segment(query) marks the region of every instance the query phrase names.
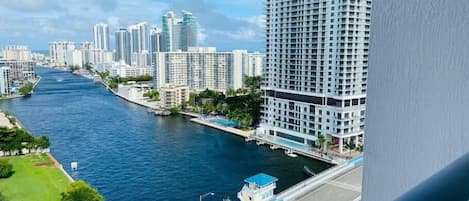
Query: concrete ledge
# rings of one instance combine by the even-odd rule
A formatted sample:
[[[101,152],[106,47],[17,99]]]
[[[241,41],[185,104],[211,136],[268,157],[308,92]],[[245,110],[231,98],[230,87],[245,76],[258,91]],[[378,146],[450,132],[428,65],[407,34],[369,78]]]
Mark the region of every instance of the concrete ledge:
[[[245,138],[247,138],[251,136],[252,132],[249,132],[243,131],[239,129],[228,127],[221,126],[217,124],[209,122],[208,120],[203,120],[199,118],[194,118],[190,120],[199,124],[207,126],[220,130],[236,135]]]

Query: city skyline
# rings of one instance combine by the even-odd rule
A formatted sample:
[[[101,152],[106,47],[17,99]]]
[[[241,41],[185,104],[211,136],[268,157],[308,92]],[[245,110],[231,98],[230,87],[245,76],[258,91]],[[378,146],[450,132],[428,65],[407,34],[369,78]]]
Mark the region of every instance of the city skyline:
[[[101,1],[95,4],[89,0],[70,2],[66,4],[59,1],[47,1],[43,0],[33,1],[22,0],[13,2],[6,2],[0,5],[0,12],[10,16],[0,32],[4,37],[0,41],[0,46],[8,45],[11,41],[15,41],[19,44],[30,46],[32,50],[47,50],[47,41],[59,40],[79,42],[84,41],[93,41],[93,36],[90,32],[95,24],[104,23],[109,24],[110,42],[110,49],[115,49],[114,39],[114,33],[121,28],[144,21],[148,22],[149,28],[162,26],[161,17],[168,11],[173,11],[177,13],[184,11],[190,12],[197,16],[200,27],[197,40],[200,46],[217,46],[219,50],[246,49],[253,51],[261,51],[265,49],[264,30],[264,7],[261,0],[249,1],[244,0],[235,2],[225,1],[204,0],[187,2],[176,0],[141,0],[129,2],[117,0]],[[84,10],[90,15],[82,15]],[[31,28],[37,31],[30,33]],[[63,23],[65,19],[68,23]]]

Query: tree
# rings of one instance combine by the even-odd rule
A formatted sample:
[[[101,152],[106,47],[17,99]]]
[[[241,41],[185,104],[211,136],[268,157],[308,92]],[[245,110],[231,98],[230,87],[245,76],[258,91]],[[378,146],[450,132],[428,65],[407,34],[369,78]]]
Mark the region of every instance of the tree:
[[[41,136],[41,137],[35,140],[35,142],[38,148],[45,149],[49,147],[50,146],[50,142],[48,137],[44,136]]]
[[[218,103],[216,106],[216,111],[220,113],[224,112],[223,111],[223,104],[222,103]]]
[[[61,201],[104,201],[104,197],[99,194],[97,190],[93,188],[83,181],[80,180],[72,183],[68,185],[65,191],[60,195],[62,196]]]
[[[177,107],[174,107],[170,108],[170,111],[172,115],[178,114],[179,112],[179,108]]]
[[[322,154],[324,150],[323,144],[324,145],[326,141],[326,140],[324,136],[325,135],[319,134],[318,137],[318,142],[320,146],[321,152]]]
[[[231,88],[226,90],[226,95],[229,96],[236,96],[236,91],[233,89]]]
[[[7,201],[6,197],[2,195],[1,191],[0,193],[0,201]]]
[[[23,86],[19,89],[19,91],[21,95],[25,95],[30,94],[33,89],[33,85],[31,84],[27,84]]]
[[[13,168],[12,164],[11,164],[6,160],[0,160],[0,178],[6,178],[10,177],[13,173]]]
[[[160,99],[160,95],[158,90],[151,90],[143,94],[144,97],[147,97],[151,99],[150,101],[159,101]]]
[[[355,148],[355,144],[350,142],[351,143],[347,143],[346,146],[346,147],[349,151],[349,155],[351,156],[352,152]]]
[[[262,82],[262,78],[261,76],[257,76],[249,77],[251,76],[246,76],[245,79],[245,86],[251,89],[251,91],[253,91],[261,88],[260,87],[260,86]]]

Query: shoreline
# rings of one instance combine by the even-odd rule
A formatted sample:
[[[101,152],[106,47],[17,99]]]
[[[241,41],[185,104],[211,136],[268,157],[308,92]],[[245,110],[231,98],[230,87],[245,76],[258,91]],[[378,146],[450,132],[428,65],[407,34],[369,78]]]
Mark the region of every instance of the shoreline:
[[[294,150],[294,152],[299,154],[303,156],[314,160],[318,160],[330,164],[335,165],[342,164],[344,161],[339,161],[332,159],[325,158],[315,154],[309,153],[289,147],[280,145],[267,140],[261,139],[254,137],[255,130],[249,131],[244,131],[240,129],[229,127],[222,126],[201,118],[201,114],[186,112],[179,112],[178,114],[192,118],[190,120],[190,121],[198,124],[204,126],[219,130],[229,134],[244,138],[246,142],[251,141],[255,141],[265,143],[271,145],[277,146],[279,148],[286,150]],[[141,102],[125,97],[109,87],[103,80],[101,83],[105,88],[116,96],[130,103],[134,104],[150,109],[155,110],[160,109],[154,106],[148,105]],[[87,78],[87,77],[79,74],[74,74]]]
[[[53,156],[51,152],[50,151],[45,153],[54,163],[54,166],[61,170],[62,173],[67,177],[70,182],[74,182],[75,181],[70,175],[68,172],[66,172],[61,163],[59,163],[57,159]],[[12,116],[15,120],[15,125],[10,125],[13,126],[17,126],[17,127],[25,130],[31,134],[32,135],[34,134],[28,130],[24,125],[17,117],[10,115],[11,118]],[[0,111],[0,113],[6,117],[6,115],[4,111]],[[24,155],[28,155],[29,154],[24,154]],[[49,150],[51,149],[49,148],[48,148]],[[32,153],[28,153],[30,154]],[[19,154],[18,156],[20,156]]]
[[[23,95],[16,95],[4,97],[0,97],[0,100],[9,100],[19,98],[21,98],[32,95],[34,90],[40,82],[42,79],[42,77],[40,76],[38,76],[37,79],[33,85],[32,90],[30,93]]]

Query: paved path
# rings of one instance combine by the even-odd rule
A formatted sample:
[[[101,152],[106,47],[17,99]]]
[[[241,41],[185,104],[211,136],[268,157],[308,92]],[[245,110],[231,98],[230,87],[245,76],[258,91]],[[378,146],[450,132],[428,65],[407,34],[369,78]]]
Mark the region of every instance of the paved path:
[[[197,118],[192,118],[191,121],[204,125],[221,130],[226,132],[240,136],[246,138],[250,137],[253,131],[249,132],[234,128],[230,127],[221,126],[217,124],[212,123],[206,120],[204,120]]]
[[[337,177],[330,181],[326,182],[312,191],[302,196],[297,198],[296,201],[353,201],[360,197],[361,193],[361,186],[363,166],[359,166]]]
[[[51,153],[46,153],[50,159],[54,162],[54,165],[62,171],[69,180],[70,182],[74,182],[75,181],[63,168],[63,167],[55,158]]]

